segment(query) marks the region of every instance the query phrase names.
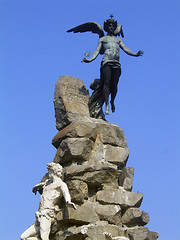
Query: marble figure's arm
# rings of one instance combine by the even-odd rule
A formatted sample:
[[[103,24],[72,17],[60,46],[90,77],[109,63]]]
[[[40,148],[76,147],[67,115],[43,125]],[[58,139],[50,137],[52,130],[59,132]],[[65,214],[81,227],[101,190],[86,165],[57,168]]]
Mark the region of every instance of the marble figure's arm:
[[[75,204],[71,202],[71,198],[68,187],[67,187],[66,183],[62,181],[60,184],[60,185],[63,195],[64,198],[66,203],[73,206],[74,209],[76,209],[76,208]]]

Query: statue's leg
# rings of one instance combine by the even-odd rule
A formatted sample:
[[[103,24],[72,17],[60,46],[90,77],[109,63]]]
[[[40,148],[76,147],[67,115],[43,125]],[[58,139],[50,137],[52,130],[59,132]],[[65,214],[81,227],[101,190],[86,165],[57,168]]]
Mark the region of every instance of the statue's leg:
[[[47,219],[45,216],[41,216],[40,221],[40,236],[42,240],[49,240],[49,236],[50,232],[52,219],[51,218]]]
[[[21,236],[21,240],[25,240],[33,237],[37,237],[38,240],[37,234],[38,235],[39,234],[39,230],[40,230],[39,226],[38,226],[34,224],[28,228]]]
[[[107,65],[106,65],[103,67],[102,68],[101,72],[102,70],[103,82],[103,91],[105,103],[105,114],[108,115],[109,115],[109,99],[110,89],[111,73],[111,67]]]
[[[119,78],[121,74],[121,69],[119,68],[114,68],[112,72],[112,76],[111,89],[111,106],[112,112],[115,112],[115,107],[114,102],[117,92],[117,88],[119,80]]]

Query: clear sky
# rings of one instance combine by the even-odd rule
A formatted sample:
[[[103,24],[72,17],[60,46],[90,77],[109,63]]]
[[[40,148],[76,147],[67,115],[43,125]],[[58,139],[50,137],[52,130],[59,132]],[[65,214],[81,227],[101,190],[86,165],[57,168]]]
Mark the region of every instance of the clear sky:
[[[99,68],[102,56],[98,57],[95,61],[89,64],[80,62],[87,50],[93,53],[97,45],[98,35],[90,33],[74,34],[65,32],[70,28],[89,21],[95,21],[102,25],[112,12],[119,24],[122,24],[125,36],[124,41],[125,45],[135,52],[141,49],[145,52],[143,57],[135,58],[127,55],[121,50],[120,59],[122,70],[116,101],[116,112],[110,115],[107,120],[118,125],[124,130],[130,152],[130,156],[127,166],[135,168],[134,185],[132,190],[144,193],[144,198],[141,209],[150,214],[150,221],[147,227],[152,231],[158,231],[160,235],[160,240],[179,239],[180,211],[180,152],[179,148],[180,136],[180,113],[179,109],[180,97],[180,72],[179,68],[180,58],[179,40],[180,36],[180,0],[174,0],[78,0],[0,0],[0,92],[1,116],[0,120],[1,136],[0,140],[1,176],[0,186],[1,214],[0,232],[2,240],[18,239],[23,231],[34,222],[34,213],[38,210],[39,198],[31,192],[32,187],[38,182],[46,172],[46,165],[53,160],[56,150],[51,144],[51,140],[56,134],[53,99],[55,84],[60,75],[70,75],[82,79],[88,88],[92,80],[99,77]]]

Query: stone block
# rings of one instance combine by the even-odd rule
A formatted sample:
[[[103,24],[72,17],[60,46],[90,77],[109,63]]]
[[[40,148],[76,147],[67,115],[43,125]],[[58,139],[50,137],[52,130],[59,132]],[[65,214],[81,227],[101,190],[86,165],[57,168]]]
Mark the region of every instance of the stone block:
[[[95,204],[95,210],[98,215],[100,219],[101,220],[105,220],[112,224],[114,224],[120,226],[121,224],[121,207],[118,205],[111,205],[109,204],[105,205],[99,204],[97,201]]]
[[[73,162],[77,162],[81,163],[85,161],[88,161],[91,153],[94,142],[87,138],[66,138],[66,139],[62,141],[58,149],[55,157],[53,161],[54,162],[59,163],[63,166],[67,165]]]
[[[99,218],[92,203],[89,201],[85,201],[84,204],[80,205],[76,205],[77,209],[76,210],[71,207],[66,208],[66,207],[64,208],[59,212],[57,217],[59,221],[60,221],[63,223],[76,225],[77,224],[81,225],[86,224],[92,223],[100,220],[99,219]]]
[[[118,187],[118,183],[117,179],[118,175],[118,171],[113,169],[114,168],[107,168],[109,169],[84,173],[82,179],[88,184],[89,188],[100,188],[104,186],[105,185],[111,186],[112,188],[116,188]]]
[[[125,190],[130,191],[132,190],[133,185],[134,169],[135,168],[130,167],[127,167],[123,168],[121,175],[120,173],[119,181],[119,185],[123,187]]]
[[[65,170],[65,176],[66,180],[80,180],[87,183],[89,188],[96,187],[101,187],[106,184],[117,188],[118,186],[118,182],[119,172],[116,167],[109,163],[104,163],[93,161],[87,161],[89,162],[85,162],[81,165],[75,164],[70,164],[72,165],[66,167]]]
[[[105,155],[106,149],[106,145],[102,144],[100,140],[99,136],[99,134],[96,138],[92,151],[90,156],[90,160],[94,162],[105,162]]]
[[[68,181],[66,182],[69,190],[72,202],[77,203],[83,203],[85,198],[86,200],[88,197],[88,187],[86,183],[82,181],[78,180],[71,180],[73,181]]]
[[[147,229],[149,228],[141,227],[135,227],[133,228],[127,228],[127,233],[130,239],[133,240],[158,240],[159,235],[158,234],[157,232],[152,232]]]
[[[129,210],[128,208],[124,214],[123,213],[122,219],[122,223],[125,224],[125,225],[130,227],[135,226],[142,226],[146,225],[149,221],[149,215],[140,209],[138,208],[129,208]]]
[[[127,191],[120,187],[119,189],[115,190],[106,189],[101,191],[98,191],[96,195],[96,197],[97,201],[103,204],[116,204],[121,206],[121,208],[126,209],[132,207],[140,207],[141,203],[143,199],[143,194],[141,193],[136,193]]]
[[[124,135],[124,131],[118,126],[114,124],[108,123],[104,121],[103,122],[97,123],[97,130],[100,137],[101,142],[104,144],[109,144],[115,146],[119,146],[125,148],[127,148],[127,143]]]
[[[121,169],[125,167],[129,156],[129,150],[130,149],[121,147],[109,145],[104,145],[106,146],[105,157],[105,161],[107,161],[118,166],[118,169]]]
[[[75,138],[79,138],[83,137],[88,138],[94,141],[95,141],[98,136],[99,138],[101,143],[106,144],[117,146],[124,148],[127,148],[127,143],[124,134],[123,130],[118,126],[114,124],[112,124],[102,120],[90,118],[88,117],[84,117],[74,122],[65,127],[53,138],[52,143],[56,148],[58,148],[62,140],[63,140],[68,137]]]
[[[56,122],[56,127],[59,131],[60,130],[72,122],[77,120],[84,116],[89,116],[88,102],[89,100],[89,93],[82,80],[77,78],[65,75],[66,76],[61,76],[58,80],[55,87],[54,98],[54,103]]]
[[[58,148],[60,144],[62,141],[63,140],[68,137],[71,138],[88,138],[95,141],[97,133],[96,132],[96,124],[92,119],[85,117],[81,120],[75,121],[71,123],[56,134],[57,135],[53,138],[52,143],[54,147]]]

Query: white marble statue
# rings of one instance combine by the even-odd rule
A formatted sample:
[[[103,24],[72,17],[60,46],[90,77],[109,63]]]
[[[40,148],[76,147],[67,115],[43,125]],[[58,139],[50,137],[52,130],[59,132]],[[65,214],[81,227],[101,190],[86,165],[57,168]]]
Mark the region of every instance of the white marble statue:
[[[129,240],[129,238],[123,236],[113,237],[112,236],[110,233],[104,232],[106,239],[107,240]]]
[[[72,205],[76,210],[76,208],[75,204],[71,202],[71,196],[70,196],[68,188],[65,182],[62,181],[63,168],[62,168],[60,164],[56,163],[49,163],[47,166],[49,177],[49,179],[45,180],[34,186],[33,191],[36,194],[37,191],[42,192],[41,198],[40,201],[39,209],[36,213],[36,218],[35,223],[24,232],[21,236],[21,240],[35,239],[39,239],[39,235],[41,239],[42,240],[49,240],[49,237],[51,226],[54,221],[55,214],[60,210],[57,204],[61,198],[63,196],[67,204]]]

